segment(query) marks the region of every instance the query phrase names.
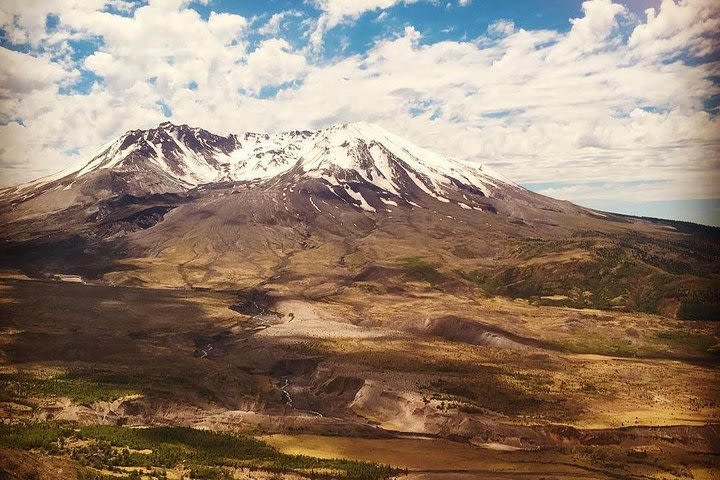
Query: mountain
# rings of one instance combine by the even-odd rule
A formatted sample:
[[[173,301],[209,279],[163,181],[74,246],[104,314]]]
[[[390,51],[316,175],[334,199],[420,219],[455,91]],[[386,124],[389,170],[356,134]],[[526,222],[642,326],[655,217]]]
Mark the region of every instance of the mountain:
[[[275,286],[308,296],[325,296],[340,291],[349,284],[364,284],[369,290],[402,291],[417,283],[448,291],[521,297],[537,303],[656,312],[672,316],[691,317],[715,315],[718,299],[716,259],[720,252],[717,229],[678,222],[636,218],[592,210],[532,193],[484,166],[472,165],[423,149],[375,125],[362,122],[338,125],[315,131],[294,131],[275,134],[249,133],[220,136],[202,129],[166,122],[150,130],[132,130],[100,148],[82,169],[0,191],[0,223],[3,227],[0,265],[35,275],[77,274],[94,281],[118,284],[225,289]]]
[[[85,166],[61,177],[35,182],[1,192],[4,200],[11,203],[25,203],[42,194],[58,197],[55,208],[123,194],[143,195],[154,193],[181,192],[206,184],[270,180],[274,178],[315,178],[327,182],[328,186],[344,188],[357,204],[370,211],[375,209],[348,186],[359,182],[387,195],[404,198],[418,191],[444,202],[449,200],[442,195],[460,191],[483,197],[499,195],[502,190],[509,188],[520,191],[519,187],[486,167],[469,165],[418,147],[390,133],[378,126],[362,122],[334,126],[314,132],[295,131],[269,135],[249,132],[241,135],[218,136],[202,129],[166,122],[151,130],[134,130],[101,147]],[[468,209],[482,207],[463,204]]]

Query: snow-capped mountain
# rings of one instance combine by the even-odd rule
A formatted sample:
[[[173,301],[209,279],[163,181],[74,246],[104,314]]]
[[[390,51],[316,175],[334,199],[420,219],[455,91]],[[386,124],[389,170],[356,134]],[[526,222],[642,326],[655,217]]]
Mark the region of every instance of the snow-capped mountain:
[[[125,193],[136,195],[184,191],[203,185],[221,182],[268,181],[280,179],[291,182],[312,178],[322,180],[332,192],[337,187],[343,187],[351,200],[369,211],[374,209],[360,193],[347,185],[362,183],[387,195],[409,199],[412,193],[421,192],[442,202],[449,202],[449,197],[461,191],[491,198],[499,189],[520,188],[486,167],[472,165],[423,149],[375,125],[363,122],[338,125],[315,131],[293,131],[274,134],[247,133],[222,136],[197,128],[165,122],[150,130],[133,130],[102,146],[86,165],[74,172],[6,190],[2,196],[15,202],[28,200],[42,193],[55,193],[54,205],[66,206],[70,204]],[[474,208],[466,201],[466,209]]]
[[[343,124],[316,131],[295,131],[272,134],[247,133],[223,137],[201,129],[165,122],[156,128],[148,130],[133,130],[101,148],[91,161],[75,174],[77,179],[99,169],[131,170],[151,165],[190,187],[221,181],[242,181],[264,179],[282,174],[296,166],[312,176],[333,177],[341,171],[348,175],[357,174],[363,179],[395,194],[399,194],[398,175],[410,175],[414,183],[424,190],[442,190],[443,185],[459,182],[485,190],[499,181],[508,184],[512,183],[485,167],[473,167],[448,157],[422,149],[376,125],[363,122]]]

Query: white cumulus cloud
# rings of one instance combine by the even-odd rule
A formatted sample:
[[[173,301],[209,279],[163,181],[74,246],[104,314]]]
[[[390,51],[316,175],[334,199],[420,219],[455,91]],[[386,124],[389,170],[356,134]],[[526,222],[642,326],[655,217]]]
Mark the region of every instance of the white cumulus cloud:
[[[720,179],[720,120],[705,110],[705,100],[720,93],[717,81],[720,65],[709,53],[718,51],[718,20],[720,5],[707,0],[663,1],[659,7],[636,19],[624,5],[605,0],[584,1],[580,18],[571,20],[569,31],[521,29],[509,20],[497,20],[478,38],[429,42],[415,26],[386,32],[365,53],[319,61],[312,49],[297,45],[297,39],[283,38],[282,21],[308,21],[288,14],[256,25],[240,15],[215,12],[204,18],[181,1],[151,2],[120,15],[106,9],[106,1],[57,1],[0,3],[0,21],[9,33],[8,41],[42,46],[25,53],[0,48],[0,174],[3,185],[28,180],[80,162],[101,144],[128,129],[150,127],[165,119],[159,104],[167,105],[175,122],[200,126],[221,133],[322,127],[332,123],[359,120],[373,121],[423,146],[473,162],[490,164],[520,183],[553,183],[544,189],[548,193],[576,201],[604,197],[651,200],[717,198]],[[324,31],[370,11],[382,11],[401,2],[392,0],[324,1],[314,23],[324,22],[318,38],[308,38],[306,47],[321,45]],[[73,59],[69,38],[101,39],[96,50],[80,60]],[[101,79],[90,88],[77,94],[66,89],[89,71]],[[48,32],[43,19],[49,14],[58,15],[58,28]]]
[[[401,3],[410,4],[419,0],[315,0],[315,5],[323,12],[318,19],[314,30],[310,36],[311,47],[315,50],[321,48],[324,33],[329,30],[335,27],[343,22],[355,20],[365,13],[371,11],[381,9],[387,9]]]

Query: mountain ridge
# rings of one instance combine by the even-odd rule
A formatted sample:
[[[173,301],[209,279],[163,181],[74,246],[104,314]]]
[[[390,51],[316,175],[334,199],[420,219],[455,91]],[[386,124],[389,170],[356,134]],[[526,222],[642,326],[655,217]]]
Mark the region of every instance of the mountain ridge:
[[[123,193],[136,195],[187,191],[205,185],[226,182],[271,182],[275,179],[292,182],[302,177],[318,179],[326,183],[329,191],[337,194],[337,188],[344,189],[350,201],[369,212],[378,210],[379,204],[371,205],[348,185],[362,183],[384,192],[386,202],[391,196],[412,203],[409,192],[418,191],[449,204],[448,193],[467,192],[480,197],[502,196],[502,191],[524,189],[486,166],[471,164],[418,147],[374,124],[359,122],[340,124],[317,130],[295,130],[273,134],[249,132],[220,136],[201,128],[164,122],[154,128],[130,130],[100,147],[88,162],[75,170],[0,191],[0,202],[12,204],[24,203],[43,193],[55,191],[54,199],[39,208],[67,208],[76,203],[89,203]],[[455,204],[462,208],[479,210],[483,207],[464,194],[456,195]]]
[[[528,191],[483,166],[472,166],[420,148],[384,130],[366,123],[346,124],[315,131],[217,136],[201,129],[164,123],[154,130],[132,130],[102,148],[85,166],[70,174],[4,191],[0,196],[0,267],[39,277],[70,273],[101,283],[180,288],[232,289],[267,287],[312,297],[332,295],[356,283],[374,291],[406,292],[418,281],[428,288],[473,295],[502,295],[562,306],[643,311],[671,316],[713,316],[717,310],[718,280],[714,275],[720,243],[713,231],[593,210]]]

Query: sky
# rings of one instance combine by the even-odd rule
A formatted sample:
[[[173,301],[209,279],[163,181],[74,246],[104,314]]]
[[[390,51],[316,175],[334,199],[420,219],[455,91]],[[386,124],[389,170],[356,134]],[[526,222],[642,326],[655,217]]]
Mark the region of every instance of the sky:
[[[537,192],[602,210],[720,225],[720,3],[716,0],[512,0],[135,0],[0,0],[0,187],[24,182],[87,162],[98,147],[131,129],[152,127],[165,120],[202,127],[218,134],[315,128],[352,121],[371,121],[424,147],[470,162],[489,165],[518,183]]]

